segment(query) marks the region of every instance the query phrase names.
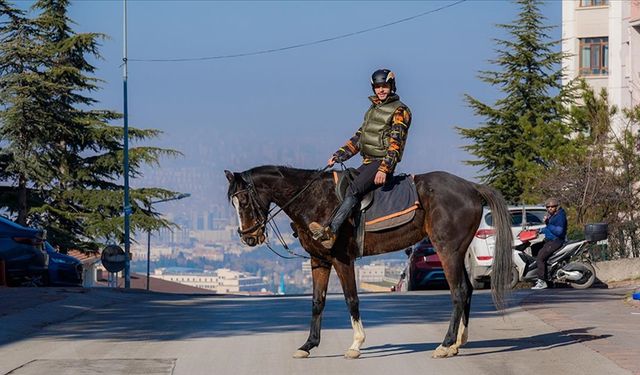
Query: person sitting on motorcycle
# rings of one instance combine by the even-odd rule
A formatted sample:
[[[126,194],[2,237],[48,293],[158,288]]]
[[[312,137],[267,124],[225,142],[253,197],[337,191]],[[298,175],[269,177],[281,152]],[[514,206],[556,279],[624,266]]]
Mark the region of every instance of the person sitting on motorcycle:
[[[559,206],[558,200],[554,198],[548,198],[545,204],[548,215],[545,215],[544,220],[546,226],[540,232],[545,235],[544,244],[538,253],[536,260],[537,271],[538,279],[536,284],[531,288],[535,290],[548,288],[546,270],[547,268],[546,261],[551,255],[563,245],[566,239],[567,229],[567,220],[565,212],[563,208]]]

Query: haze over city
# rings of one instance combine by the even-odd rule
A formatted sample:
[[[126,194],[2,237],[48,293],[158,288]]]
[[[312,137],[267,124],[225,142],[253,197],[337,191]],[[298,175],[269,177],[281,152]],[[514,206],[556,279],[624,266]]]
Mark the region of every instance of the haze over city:
[[[162,208],[171,211],[175,205],[197,208],[228,207],[225,196],[226,184],[222,171],[228,169],[237,171],[264,164],[289,165],[310,169],[321,168],[329,155],[344,143],[360,125],[370,96],[369,76],[376,68],[387,67],[396,72],[400,97],[412,108],[413,119],[406,151],[398,172],[419,172],[444,170],[472,179],[480,172],[464,164],[471,156],[459,148],[464,143],[453,126],[475,127],[481,122],[464,103],[463,95],[467,93],[487,101],[495,99],[497,91],[477,79],[478,71],[492,68],[488,61],[494,57],[494,38],[506,37],[494,24],[511,22],[517,11],[516,4],[507,1],[349,2],[262,2],[128,1],[129,110],[130,125],[164,130],[156,144],[182,151],[184,158],[164,160],[160,167],[147,170],[143,178],[132,180],[132,186],[154,185],[192,193],[191,197],[178,203],[168,203]],[[100,32],[108,35],[101,48],[103,60],[95,61],[98,77],[104,81],[103,89],[94,95],[103,107],[122,111],[123,6],[121,2],[79,1],[71,4],[69,16],[77,23],[77,32]],[[289,47],[375,28],[380,28],[331,41],[271,53],[231,58],[215,57]],[[560,25],[561,2],[549,2],[541,8],[550,25]],[[195,59],[195,61],[138,61],[145,59]],[[553,40],[561,38],[558,27],[549,31]]]

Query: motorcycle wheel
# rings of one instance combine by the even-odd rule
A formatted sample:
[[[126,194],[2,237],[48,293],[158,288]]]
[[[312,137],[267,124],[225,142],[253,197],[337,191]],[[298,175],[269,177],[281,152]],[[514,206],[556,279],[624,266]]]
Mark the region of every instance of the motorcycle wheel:
[[[590,274],[589,277],[585,276],[580,280],[573,282],[569,282],[570,286],[576,289],[588,289],[594,284],[596,276],[594,267],[589,263],[577,262],[573,262],[564,267],[565,269],[570,270],[576,270]]]
[[[518,270],[516,267],[512,267],[511,275],[511,279],[509,287],[512,289],[515,288],[519,281],[519,277],[520,277]]]

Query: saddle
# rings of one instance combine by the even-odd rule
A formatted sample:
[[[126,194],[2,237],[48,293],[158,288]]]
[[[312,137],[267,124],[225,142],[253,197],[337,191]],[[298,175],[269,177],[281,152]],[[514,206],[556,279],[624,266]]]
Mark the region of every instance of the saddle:
[[[417,191],[412,176],[405,174],[391,176],[384,185],[370,192],[362,198],[358,211],[354,218],[354,222],[357,233],[356,238],[361,256],[363,253],[365,232],[377,232],[401,226],[413,220],[416,211],[419,206]],[[342,172],[334,171],[333,174],[336,185],[335,192],[339,200],[343,200],[350,183],[358,173],[354,168]]]

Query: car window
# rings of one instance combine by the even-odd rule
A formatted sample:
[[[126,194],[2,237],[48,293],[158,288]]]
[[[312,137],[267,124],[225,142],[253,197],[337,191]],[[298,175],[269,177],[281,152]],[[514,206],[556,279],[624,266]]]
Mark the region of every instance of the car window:
[[[530,210],[532,211],[527,211],[527,223],[530,225],[544,225],[544,216],[546,215],[546,211],[542,210]]]
[[[544,210],[536,209],[526,210],[526,225],[543,225],[544,223],[543,219],[546,212]],[[517,211],[511,211],[511,227],[517,227],[522,226],[523,220],[522,210]],[[492,219],[492,215],[490,212],[485,215],[485,221],[489,226],[493,226]]]

